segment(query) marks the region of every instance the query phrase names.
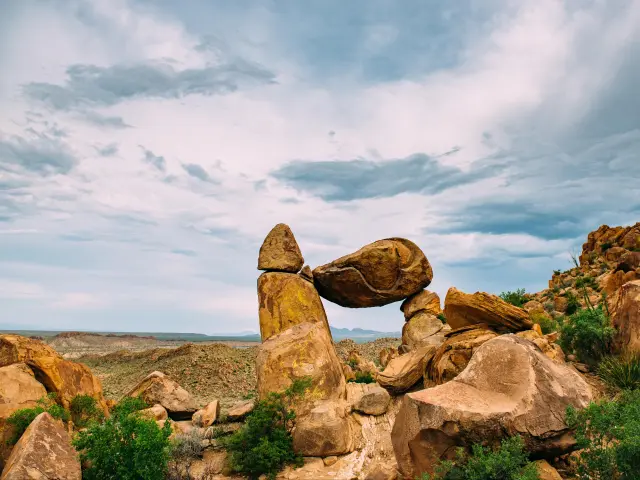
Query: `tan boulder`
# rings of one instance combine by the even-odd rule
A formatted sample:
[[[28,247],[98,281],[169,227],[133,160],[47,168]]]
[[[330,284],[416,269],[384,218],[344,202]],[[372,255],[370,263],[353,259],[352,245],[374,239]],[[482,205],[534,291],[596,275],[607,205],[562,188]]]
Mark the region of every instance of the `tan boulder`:
[[[538,480],[563,480],[557,470],[553,467],[545,460],[538,460],[534,462],[536,466],[538,473]]]
[[[230,422],[235,422],[243,420],[246,416],[252,412],[255,406],[255,400],[246,400],[235,404],[228,410],[227,415],[227,420]]]
[[[530,314],[538,313],[542,314],[546,314],[544,307],[540,302],[535,300],[531,300],[523,305],[523,309]]]
[[[64,408],[69,408],[71,400],[78,395],[88,395],[96,399],[99,407],[106,413],[107,409],[100,381],[94,376],[86,365],[66,360],[50,347],[41,341],[17,335],[6,334],[8,335],[0,335],[0,367],[21,363],[27,364],[34,373],[37,380],[44,385],[48,392],[57,393],[57,400]]]
[[[356,376],[354,371],[351,367],[350,365],[344,364],[342,366],[344,376],[346,381],[348,382],[356,379]]]
[[[374,377],[378,374],[378,370],[375,363],[362,357],[357,350],[353,350],[349,353],[347,361],[349,365],[355,372],[368,373]]]
[[[530,342],[511,334],[494,338],[477,349],[466,369],[450,382],[406,395],[392,431],[392,440],[400,471],[406,478],[413,478],[425,472],[432,473],[438,462],[454,457],[457,447],[468,448],[475,443],[498,442],[506,436],[521,435],[529,452],[536,456],[555,456],[566,452],[576,445],[564,420],[567,407],[585,408],[592,399],[591,389],[584,379],[570,367],[551,361]]]
[[[62,422],[55,420],[49,413],[45,412],[37,416],[29,426],[13,449],[1,475],[0,480],[43,480],[47,479],[64,480],[81,480],[81,467],[78,455],[71,445],[71,440]]]
[[[624,247],[614,246],[605,251],[604,256],[607,261],[612,262],[616,262],[620,260],[620,259],[627,251]]]
[[[205,428],[210,426],[218,420],[220,413],[220,404],[218,400],[213,400],[203,408],[197,411],[193,414],[192,421],[193,425],[199,427]]]
[[[552,360],[561,363],[565,363],[565,356],[561,346],[553,342],[552,342],[540,332],[533,330],[529,330],[520,332],[515,335],[530,341],[536,345],[542,352],[546,356]]]
[[[329,332],[329,327],[323,304],[313,284],[294,274],[274,272],[262,273],[258,280],[259,315],[261,337],[263,342],[275,335],[293,326],[304,322],[309,323],[321,323]]]
[[[391,347],[387,347],[380,350],[379,355],[379,362],[383,370],[393,358],[399,356],[398,350]]]
[[[568,307],[568,299],[562,296],[558,296],[554,298],[554,310],[561,313],[567,312],[566,311]]]
[[[388,465],[376,465],[370,471],[365,478],[365,480],[397,480],[398,476],[397,470],[394,466]]]
[[[429,338],[435,335],[443,329],[444,325],[437,317],[432,314],[425,311],[420,311],[415,314],[403,325],[402,332],[402,344],[406,346],[409,351],[422,345],[429,342]],[[442,337],[440,344],[445,340]]]
[[[624,284],[638,279],[638,276],[635,271],[625,272],[621,270],[612,272],[599,277],[598,282],[602,290],[609,298],[613,297]]]
[[[407,321],[413,317],[417,312],[424,311],[435,316],[442,314],[440,299],[437,293],[426,290],[423,290],[405,299],[402,303],[400,307]]]
[[[640,280],[625,283],[621,288],[616,298],[616,302],[613,310],[612,323],[616,330],[615,343],[617,351],[633,354],[640,354]]]
[[[378,374],[377,380],[380,385],[389,391],[395,393],[402,393],[412,388],[422,377],[425,366],[431,359],[439,347],[435,345],[424,345],[410,352],[395,358],[391,360],[383,372]]]
[[[630,251],[632,252],[627,252],[623,255],[621,257],[614,271],[620,271],[627,272],[634,271],[640,267],[640,251]]]
[[[297,273],[302,267],[304,263],[303,257],[290,227],[285,224],[277,224],[269,233],[266,237],[259,251],[258,266],[258,270],[275,271],[279,271]]]
[[[127,397],[141,397],[146,403],[151,405],[160,404],[167,410],[169,416],[174,420],[182,420],[191,419],[192,415],[197,409],[195,401],[191,394],[183,388],[176,382],[161,372],[155,371],[150,374],[126,394]]]
[[[353,410],[368,415],[381,415],[385,413],[389,407],[391,397],[386,390],[375,383],[368,384],[354,383],[347,383],[347,401]]]
[[[294,451],[300,455],[314,457],[324,457],[334,455],[343,455],[354,450],[356,442],[354,428],[349,419],[347,404],[343,401],[320,401],[309,412],[297,419],[295,428],[292,434]]]
[[[356,252],[340,258],[328,264],[316,268],[313,272],[314,282],[321,296],[341,306],[355,308],[382,306],[405,298],[418,292],[430,284],[433,276],[432,269],[426,257],[419,247],[409,240],[398,238],[390,238],[367,245]]]
[[[281,392],[291,385],[294,380],[310,377],[312,384],[305,397],[308,401],[330,399],[344,399],[346,395],[346,384],[341,363],[337,355],[330,335],[326,327],[320,322],[299,324],[271,337],[260,346],[257,356],[256,363],[259,397],[264,398],[271,392]]]
[[[533,325],[527,312],[506,302],[497,296],[482,292],[477,292],[473,294],[467,294],[452,287],[448,291],[445,301],[445,314],[448,324],[454,329],[477,324],[486,324],[491,328],[499,332],[512,332],[531,329]]]
[[[149,408],[144,409],[138,412],[142,417],[150,419],[157,421],[168,420],[168,413],[166,409],[160,404],[156,404]]]
[[[446,334],[446,340],[436,351],[424,371],[424,387],[442,384],[455,378],[466,368],[474,353],[478,348],[488,341],[498,336],[496,333],[481,326],[469,326],[454,330]]]

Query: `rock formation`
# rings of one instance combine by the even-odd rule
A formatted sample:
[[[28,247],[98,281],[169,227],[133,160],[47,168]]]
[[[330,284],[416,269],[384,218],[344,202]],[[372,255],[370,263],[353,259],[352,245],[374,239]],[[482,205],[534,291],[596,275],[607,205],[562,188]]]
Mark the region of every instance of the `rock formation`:
[[[197,411],[193,414],[192,421],[193,425],[201,428],[205,428],[210,426],[217,421],[220,414],[220,404],[218,400],[213,400],[203,408]]]
[[[348,404],[344,401],[335,401],[329,400],[317,402],[311,410],[297,420],[293,435],[293,442],[294,450],[307,456],[322,457],[345,454],[354,450],[354,426],[348,417]]]
[[[385,389],[376,384],[369,384],[349,383],[347,386],[347,400],[353,410],[368,415],[381,415],[387,412],[391,399],[391,397]]]
[[[625,283],[620,289],[617,295],[615,305],[613,309],[612,322],[617,331],[615,339],[616,347],[618,351],[631,354],[640,354],[640,280]]]
[[[392,431],[392,440],[400,471],[407,478],[412,478],[424,472],[432,472],[437,462],[454,457],[457,447],[468,448],[475,443],[499,442],[504,436],[521,435],[529,451],[535,454],[554,456],[562,453],[574,445],[564,419],[566,409],[569,405],[579,408],[585,407],[592,398],[590,387],[578,373],[547,358],[530,342],[513,335],[503,335],[484,343],[474,354],[466,369],[453,380],[445,384],[406,395]]]
[[[380,385],[390,391],[397,394],[409,390],[421,380],[425,366],[431,359],[439,347],[435,345],[426,345],[391,360],[383,372],[378,374],[377,380]]]
[[[443,313],[441,307],[440,298],[437,293],[424,290],[410,296],[403,301],[399,309],[403,312],[406,321],[408,321],[417,313],[422,311],[437,316]]]
[[[255,400],[244,400],[246,401],[239,402],[235,404],[227,411],[227,415],[228,421],[233,422],[240,421],[244,419],[248,414],[252,412],[255,406]]]
[[[433,274],[431,267],[424,253],[411,241],[399,237],[377,241],[364,247],[359,250],[313,270],[313,278],[318,291],[322,297],[344,307],[356,308],[382,306],[405,298],[418,292],[430,284]]]
[[[409,351],[426,344],[440,344],[444,342],[444,332],[445,326],[442,321],[432,314],[425,311],[419,311],[412,316],[403,326],[402,331],[402,341],[403,351]],[[442,335],[436,335],[441,331]]]
[[[128,397],[140,397],[148,404],[153,405],[158,404],[162,406],[167,410],[169,417],[175,420],[182,420],[191,419],[193,414],[197,409],[195,401],[191,394],[174,381],[161,372],[155,371],[150,374],[131,390],[127,394]]]
[[[268,271],[277,271],[295,273],[299,272],[304,263],[304,260],[295,238],[290,228],[285,224],[277,224],[269,233],[265,239],[260,249],[258,261],[258,269]]]

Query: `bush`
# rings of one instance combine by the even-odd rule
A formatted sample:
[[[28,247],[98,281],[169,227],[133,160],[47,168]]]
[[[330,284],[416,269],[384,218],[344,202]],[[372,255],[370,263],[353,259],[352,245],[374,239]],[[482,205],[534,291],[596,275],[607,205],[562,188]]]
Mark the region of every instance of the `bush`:
[[[363,384],[375,383],[376,381],[370,372],[364,372],[359,371],[355,372],[355,379],[350,379],[349,382],[352,383],[365,383]]]
[[[592,365],[596,365],[598,361],[609,353],[615,331],[611,325],[608,317],[603,310],[602,306],[585,309],[579,311],[564,320],[561,327],[560,346],[568,353],[575,353],[580,361]]]
[[[32,408],[21,409],[14,412],[8,417],[6,423],[12,427],[12,434],[7,443],[11,445],[15,445],[25,431],[34,419],[43,412],[48,412],[54,418],[61,420],[66,423],[70,420],[70,415],[68,411],[59,405],[55,403],[56,393],[51,393],[44,397],[38,400],[36,406]]]
[[[603,360],[598,367],[598,375],[602,378],[605,383],[611,387],[625,390],[628,389],[636,389],[640,388],[640,355],[633,355],[621,358],[615,357],[608,357]]]
[[[525,289],[518,289],[514,291],[503,292],[498,296],[505,301],[517,307],[521,307],[527,302],[527,298],[525,296]]]
[[[581,306],[579,301],[577,297],[571,292],[567,292],[565,296],[566,297],[568,302],[567,305],[565,312],[568,315],[572,315],[577,312],[580,308]]]
[[[310,379],[296,380],[288,389],[281,393],[270,393],[267,399],[258,401],[253,411],[248,415],[245,423],[242,428],[232,435],[221,440],[222,445],[226,448],[229,454],[229,465],[235,472],[246,475],[253,480],[265,473],[269,479],[274,479],[279,471],[287,464],[301,465],[302,459],[294,452],[291,433],[295,419],[295,413],[291,408],[293,401],[302,395],[311,385]]]
[[[524,449],[524,442],[520,436],[503,439],[498,449],[491,450],[478,445],[473,445],[471,455],[467,456],[461,451],[458,452],[458,458],[456,462],[443,462],[436,470],[435,475],[424,474],[421,480],[539,480],[537,467],[528,461],[528,456]]]
[[[548,334],[559,330],[559,326],[558,322],[547,315],[543,313],[539,312],[535,312],[531,314],[531,320],[535,323],[539,324],[541,328],[543,334]]]
[[[609,242],[605,242],[601,244],[600,248],[602,252],[606,252],[608,249],[612,248],[613,244]]]
[[[618,401],[604,401],[597,403],[591,403],[586,409],[578,411],[570,406],[567,411],[567,421],[570,427],[574,429],[578,448],[582,449],[579,453],[577,459],[578,474],[580,479],[587,480],[628,480],[637,479],[640,471],[640,390],[626,391]]]
[[[75,425],[80,428],[85,428],[91,421],[99,421],[103,419],[103,413],[97,406],[97,401],[92,397],[88,395],[78,395],[71,400],[70,408],[71,417]]]
[[[186,434],[177,435],[171,443],[170,452],[171,461],[169,464],[168,480],[192,480],[191,467],[196,460],[202,457],[204,450],[203,444],[204,436],[199,429],[194,428]]]
[[[114,408],[110,417],[101,423],[93,422],[87,430],[80,432],[73,442],[74,446],[80,453],[80,458],[84,465],[88,465],[83,474],[83,479],[94,480],[117,480],[164,479],[167,473],[170,446],[169,439],[171,432],[170,422],[166,422],[162,430],[154,420],[143,418],[136,412],[146,406],[141,399],[127,398]]]
[[[576,279],[575,283],[575,287],[578,288],[583,288],[590,287],[594,289],[598,289],[598,286],[595,278],[590,276],[584,276]]]

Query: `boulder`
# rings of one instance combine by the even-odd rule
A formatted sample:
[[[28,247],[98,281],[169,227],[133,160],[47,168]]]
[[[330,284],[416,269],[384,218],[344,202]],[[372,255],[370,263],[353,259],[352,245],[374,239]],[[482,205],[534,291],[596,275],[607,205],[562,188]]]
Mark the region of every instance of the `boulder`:
[[[324,457],[334,455],[342,455],[353,451],[355,447],[355,436],[354,429],[349,419],[347,404],[343,401],[320,401],[310,411],[298,419],[292,434],[294,451],[300,455],[314,457]]]
[[[560,345],[549,341],[542,333],[535,330],[529,330],[520,332],[515,335],[530,341],[536,345],[544,355],[554,361],[561,363],[565,363],[565,355]]]
[[[538,472],[538,480],[563,480],[557,470],[549,464],[545,459],[534,461]]]
[[[383,372],[378,374],[377,380],[380,385],[392,393],[402,393],[412,388],[422,377],[425,366],[431,359],[439,347],[435,345],[426,345],[391,360]]]
[[[313,272],[314,283],[322,297],[344,307],[356,308],[382,306],[405,298],[420,291],[431,283],[433,275],[432,268],[423,252],[411,241],[399,237],[377,241],[362,248],[356,252],[340,258],[328,264],[316,268]]]
[[[227,420],[230,422],[235,422],[243,420],[248,414],[252,412],[255,406],[255,400],[246,400],[235,404],[228,410],[227,415]]]
[[[258,392],[261,399],[266,397],[269,392],[281,392],[291,385],[294,380],[310,377],[312,384],[304,398],[309,400],[344,399],[346,395],[346,384],[341,363],[337,355],[328,329],[321,322],[299,324],[269,338],[259,348],[256,361]]]
[[[321,300],[313,284],[294,274],[273,272],[262,273],[258,280],[259,315],[261,337],[263,342],[275,335],[293,326],[304,322],[309,323],[320,323],[329,332],[329,327],[325,311]]]
[[[568,305],[568,299],[562,296],[558,296],[554,298],[554,310],[557,312],[563,313],[567,311]]]
[[[357,350],[353,350],[349,353],[347,361],[350,367],[355,371],[363,373],[368,373],[374,377],[378,374],[378,370],[375,363],[362,357]]]
[[[78,455],[71,445],[71,440],[62,422],[55,420],[49,413],[45,412],[37,416],[29,426],[13,449],[1,475],[0,480],[32,480],[36,479],[75,480],[81,480],[81,467]]]
[[[445,315],[448,323],[452,329],[478,324],[486,324],[496,332],[514,332],[531,329],[533,324],[527,312],[506,302],[497,296],[482,292],[477,292],[473,294],[467,294],[452,287],[448,292],[445,301]]]
[[[397,469],[390,465],[376,465],[370,471],[365,478],[365,480],[397,480],[398,476]]]
[[[506,436],[521,435],[529,452],[538,457],[554,457],[572,449],[575,445],[565,421],[566,407],[585,408],[592,399],[591,389],[584,379],[570,367],[553,362],[545,356],[530,342],[511,334],[494,338],[477,349],[466,369],[453,380],[445,384],[405,395],[392,431],[392,440],[400,471],[407,478],[413,478],[425,472],[431,473],[440,461],[454,458],[457,447],[468,449],[475,443],[497,443]]]
[[[191,419],[192,415],[197,409],[195,401],[191,394],[174,381],[161,372],[155,371],[150,374],[125,395],[128,397],[141,397],[146,403],[151,405],[160,404],[167,410],[168,416],[174,420],[184,420]]]
[[[442,310],[440,304],[440,299],[437,293],[426,290],[423,290],[405,299],[402,303],[400,307],[407,321],[413,317],[417,313],[423,311],[431,314],[435,316],[442,314]]]
[[[21,363],[28,365],[39,382],[44,385],[47,391],[56,393],[58,401],[64,408],[69,408],[71,400],[78,395],[88,395],[96,399],[99,407],[107,414],[108,411],[99,379],[92,374],[90,369],[86,365],[66,360],[50,347],[41,341],[17,335],[6,334],[8,335],[0,335],[0,367]]]
[[[433,336],[442,330],[444,325],[436,316],[426,311],[420,311],[415,314],[403,325],[402,332],[402,344],[406,346],[407,350],[411,350],[429,342],[429,338]],[[444,338],[441,338],[440,343],[444,342]]]
[[[615,271],[622,271],[626,273],[631,271],[635,271],[636,269],[640,268],[640,251],[634,251],[632,252],[627,252],[621,256],[619,261],[615,268]]]
[[[304,263],[303,257],[290,227],[285,224],[277,224],[269,233],[266,237],[259,251],[258,266],[258,270],[273,271],[279,271],[295,273],[299,272]]]
[[[368,384],[350,383],[347,386],[347,400],[353,410],[368,415],[381,415],[387,412],[391,399],[390,395],[386,390],[375,383]]]
[[[546,312],[543,305],[539,301],[533,300],[531,300],[524,304],[522,308],[527,312],[530,314],[538,313],[539,314],[546,314]]]
[[[197,411],[193,414],[192,421],[193,425],[199,427],[204,428],[208,427],[217,421],[220,414],[220,404],[218,400],[213,400],[203,408]]]
[[[157,421],[162,421],[168,419],[168,413],[166,409],[160,404],[156,404],[149,408],[141,410],[139,413],[143,417]]]
[[[383,370],[388,364],[391,360],[399,355],[397,348],[387,347],[380,350],[379,355],[379,362]]]
[[[496,337],[496,333],[481,326],[471,326],[453,330],[445,335],[447,340],[440,346],[434,354],[430,362],[426,366],[424,373],[424,383],[425,387],[442,384],[456,378],[466,367],[471,359],[474,352],[482,345],[486,342]]]
[[[613,309],[612,321],[613,325],[616,329],[615,346],[618,351],[633,354],[640,354],[640,280],[625,283],[621,288],[616,298],[615,305]]]

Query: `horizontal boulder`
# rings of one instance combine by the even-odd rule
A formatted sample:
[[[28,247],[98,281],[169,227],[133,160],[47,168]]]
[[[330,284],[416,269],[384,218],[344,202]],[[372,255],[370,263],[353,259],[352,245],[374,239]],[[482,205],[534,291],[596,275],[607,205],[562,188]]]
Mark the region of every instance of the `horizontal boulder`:
[[[433,275],[432,268],[423,252],[411,241],[400,238],[380,240],[365,246],[359,250],[313,270],[313,278],[318,291],[322,297],[344,307],[357,308],[381,306],[401,300],[420,291],[431,283]]]
[[[176,382],[161,372],[157,371],[151,373],[125,395],[128,397],[139,397],[150,405],[154,405],[158,404],[165,408],[169,417],[175,420],[183,420],[190,419],[197,409],[195,400],[190,393],[183,388]]]
[[[255,400],[250,399],[236,403],[228,410],[227,414],[227,418],[229,422],[234,422],[243,420],[248,415],[252,412],[255,407]]]
[[[384,370],[377,375],[377,380],[380,385],[392,393],[399,393],[406,392],[419,382],[422,377],[425,366],[438,349],[438,345],[424,345],[408,353],[404,354],[392,359]]]
[[[275,271],[280,271],[294,273],[299,272],[303,265],[304,260],[296,240],[289,226],[281,223],[275,226],[266,237],[259,251],[258,266],[258,270]]]

